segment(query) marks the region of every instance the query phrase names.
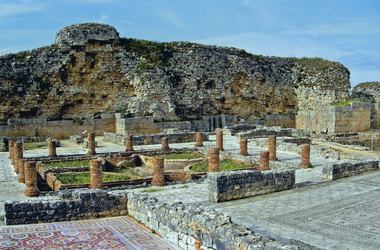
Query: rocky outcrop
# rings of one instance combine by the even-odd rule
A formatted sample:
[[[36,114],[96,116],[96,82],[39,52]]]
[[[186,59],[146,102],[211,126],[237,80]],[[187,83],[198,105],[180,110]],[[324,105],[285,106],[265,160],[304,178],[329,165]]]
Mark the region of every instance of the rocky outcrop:
[[[157,120],[196,119],[203,115],[228,114],[237,114],[240,118],[250,119],[269,113],[291,113],[300,109],[307,109],[346,99],[350,94],[349,71],[341,63],[327,61],[322,59],[266,57],[247,53],[242,49],[209,46],[185,42],[160,43],[133,39],[119,38],[116,30],[112,26],[96,24],[80,24],[67,27],[58,32],[55,45],[0,57],[0,121],[5,122],[10,118],[43,117],[49,119],[74,119],[95,117],[102,112],[126,111],[133,115],[152,115]]]
[[[355,86],[352,91],[352,98],[362,101],[369,102],[373,101],[378,102],[380,102],[380,82],[364,82],[366,83],[361,83]]]

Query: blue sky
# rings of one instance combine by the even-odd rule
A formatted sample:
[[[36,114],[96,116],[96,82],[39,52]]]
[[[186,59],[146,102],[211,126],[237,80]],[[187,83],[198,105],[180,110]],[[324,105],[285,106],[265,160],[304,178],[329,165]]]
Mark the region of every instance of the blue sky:
[[[136,38],[163,42],[184,41],[241,48],[254,54],[289,57],[318,57],[343,63],[351,71],[351,85],[369,81],[380,81],[380,0],[232,0],[0,0],[0,55],[46,46],[54,43],[56,33],[63,27],[78,23],[97,22],[112,25],[117,29],[121,37]]]

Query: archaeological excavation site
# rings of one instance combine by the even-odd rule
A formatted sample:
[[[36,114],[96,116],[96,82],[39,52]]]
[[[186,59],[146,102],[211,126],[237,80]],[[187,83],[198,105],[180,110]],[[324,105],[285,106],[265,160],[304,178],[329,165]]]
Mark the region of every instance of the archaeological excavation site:
[[[51,225],[59,225],[69,238],[70,223],[87,225],[103,218],[115,223],[114,231],[124,235],[135,226],[121,227],[119,221],[130,220],[142,225],[147,232],[163,240],[164,244],[149,249],[295,249],[380,249],[379,229],[380,83],[361,83],[351,90],[349,70],[342,64],[318,58],[290,58],[255,55],[238,48],[212,46],[186,42],[162,43],[121,37],[114,27],[102,24],[85,23],[68,26],[57,32],[55,43],[49,46],[0,57],[0,178],[3,191],[0,195],[0,231],[19,237],[33,231],[43,231]],[[113,242],[114,248],[104,248],[105,241],[82,238],[94,249],[130,249],[116,236]],[[15,241],[3,239],[0,233],[0,249],[9,249]],[[67,241],[66,246],[83,249]]]

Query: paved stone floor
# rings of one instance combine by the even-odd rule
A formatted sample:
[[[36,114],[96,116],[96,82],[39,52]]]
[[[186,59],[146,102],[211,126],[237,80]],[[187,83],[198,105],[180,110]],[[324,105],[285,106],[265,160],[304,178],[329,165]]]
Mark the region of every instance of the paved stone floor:
[[[311,162],[315,167],[311,169],[297,169],[296,174],[296,188],[271,194],[243,199],[219,203],[211,203],[207,198],[208,191],[206,183],[193,183],[169,186],[165,187],[160,191],[148,194],[163,202],[180,201],[187,203],[198,203],[215,209],[231,216],[233,222],[243,225],[258,233],[272,237],[277,240],[285,243],[292,239],[299,240],[311,245],[324,249],[380,249],[380,171],[334,181],[322,181],[321,176],[321,169],[328,160],[312,157]],[[119,238],[123,245],[136,247],[129,240],[127,235],[121,233],[117,228],[119,223],[133,223],[123,216],[118,218],[89,221],[58,223],[35,225],[46,229],[47,235],[58,235],[64,239],[66,230],[72,230],[87,237],[92,232],[89,225],[102,224],[106,229],[114,233],[113,239]],[[11,172],[6,153],[0,153],[0,182],[3,187],[11,186],[6,194],[0,191],[0,215],[4,214],[2,202],[5,198],[14,197],[21,199],[28,199],[19,193],[24,184],[17,183],[15,175]],[[278,160],[295,164],[300,161],[300,155],[283,152],[278,152]],[[239,151],[237,138],[225,136],[224,146],[227,151]],[[12,227],[0,227],[0,242],[5,242],[14,232],[8,231]],[[123,146],[100,147],[96,152],[116,152],[125,150]],[[194,143],[182,143],[180,144],[170,144],[172,148],[192,147]],[[87,153],[85,149],[61,151],[61,154]],[[211,141],[203,142],[206,147],[215,146],[215,137],[210,136]],[[46,152],[26,152],[24,156],[46,155]],[[160,148],[161,144],[150,146],[136,146],[136,149],[143,148],[151,149]],[[248,147],[249,154],[255,154],[264,149]],[[24,230],[28,227],[14,226],[15,230]],[[137,224],[131,227],[136,228],[141,225]],[[158,249],[156,248],[139,248],[143,249]],[[141,192],[142,188],[134,191]],[[112,227],[116,222],[116,229]],[[58,225],[71,225],[66,227]],[[89,222],[88,226],[82,226]],[[35,236],[38,231],[32,234]]]

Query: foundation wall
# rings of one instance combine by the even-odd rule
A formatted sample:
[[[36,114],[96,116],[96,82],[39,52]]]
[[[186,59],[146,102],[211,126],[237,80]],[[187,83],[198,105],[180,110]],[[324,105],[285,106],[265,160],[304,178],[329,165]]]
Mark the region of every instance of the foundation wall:
[[[295,170],[273,171],[259,171],[239,170],[241,171],[236,171],[212,173],[208,173],[207,180],[208,178],[209,200],[213,202],[219,202],[255,196],[293,188],[295,183]]]
[[[348,177],[358,175],[363,173],[375,171],[379,170],[379,161],[374,160],[371,160],[367,161],[363,161],[351,163],[349,162],[326,164],[322,170],[322,178],[328,180],[334,180]]]
[[[59,197],[55,199],[43,200],[39,200],[24,202],[9,201],[5,203],[5,221],[7,225],[29,224],[76,220],[91,219],[105,217],[110,217],[124,215],[128,215],[127,206],[127,195],[124,193],[111,193],[101,190],[77,190],[71,191],[61,192]]]

